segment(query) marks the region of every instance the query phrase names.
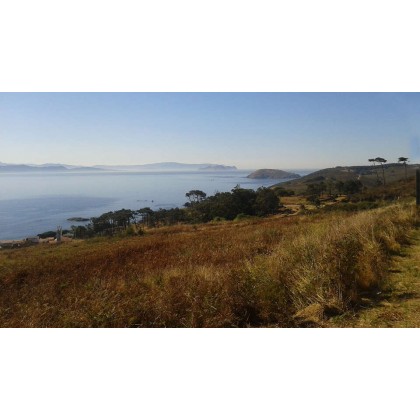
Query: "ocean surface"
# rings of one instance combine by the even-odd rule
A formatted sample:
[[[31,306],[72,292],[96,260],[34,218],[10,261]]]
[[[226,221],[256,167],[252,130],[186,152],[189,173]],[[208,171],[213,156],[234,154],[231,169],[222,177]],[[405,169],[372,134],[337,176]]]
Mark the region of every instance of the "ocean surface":
[[[124,208],[135,210],[146,207],[154,209],[180,207],[187,201],[186,192],[195,189],[201,190],[210,195],[219,192],[229,191],[238,184],[242,187],[256,189],[262,186],[269,186],[275,184],[276,180],[254,180],[245,178],[251,171],[218,172],[116,172],[101,171],[101,172],[0,173],[0,240],[9,239],[20,239],[54,229],[61,225],[65,230],[72,225],[83,224],[66,220],[73,217],[88,218],[98,216],[106,212]],[[299,171],[302,175],[309,172]]]

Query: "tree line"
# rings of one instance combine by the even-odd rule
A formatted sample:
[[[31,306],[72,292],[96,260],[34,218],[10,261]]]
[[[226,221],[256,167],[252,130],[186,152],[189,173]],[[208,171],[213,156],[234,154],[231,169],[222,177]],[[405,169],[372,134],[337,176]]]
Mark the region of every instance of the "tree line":
[[[72,231],[75,238],[86,238],[104,235],[112,235],[120,232],[133,233],[140,233],[138,226],[154,227],[171,225],[179,223],[204,223],[215,220],[232,220],[246,216],[266,216],[275,214],[279,211],[280,201],[279,197],[273,189],[262,187],[257,190],[245,189],[238,185],[229,192],[218,192],[212,196],[208,196],[202,190],[192,190],[186,193],[187,201],[182,208],[177,208],[153,210],[149,207],[136,210],[123,209],[116,211],[104,213],[98,217],[93,217],[86,226],[72,226]]]

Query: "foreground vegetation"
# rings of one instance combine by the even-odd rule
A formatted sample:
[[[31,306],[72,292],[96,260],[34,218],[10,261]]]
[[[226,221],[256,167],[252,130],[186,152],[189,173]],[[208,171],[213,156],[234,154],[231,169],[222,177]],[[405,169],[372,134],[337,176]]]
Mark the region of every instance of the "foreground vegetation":
[[[416,328],[420,327],[420,231],[415,231],[411,239],[411,243],[409,247],[404,247],[400,255],[394,257],[389,272],[389,276],[382,289],[379,293],[366,295],[361,298],[359,305],[352,310],[347,311],[343,315],[330,319],[327,324],[336,327],[377,327],[382,328],[387,327]]]
[[[328,212],[320,211],[289,217],[276,216],[232,222],[214,222],[206,224],[173,226],[146,230],[142,236],[103,238],[17,250],[5,250],[0,253],[0,322],[3,327],[233,327],[254,326],[303,326],[318,325],[319,321],[356,307],[366,293],[381,290],[387,277],[391,256],[399,252],[402,246],[408,243],[411,232],[417,224],[417,210],[412,203],[398,203],[375,209],[353,212]]]

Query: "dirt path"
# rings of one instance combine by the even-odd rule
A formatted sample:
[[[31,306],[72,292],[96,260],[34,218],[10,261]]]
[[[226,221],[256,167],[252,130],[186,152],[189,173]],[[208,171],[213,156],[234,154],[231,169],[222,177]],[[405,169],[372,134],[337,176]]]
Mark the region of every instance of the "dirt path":
[[[356,312],[349,314],[330,320],[330,327],[381,327],[386,328],[393,327],[397,328],[400,327],[409,328],[420,327],[420,232],[418,229],[413,236],[412,245],[407,247],[403,250],[402,255],[394,258],[393,264],[390,270],[390,276],[388,282],[391,291],[381,293],[376,296],[362,299],[362,308]]]

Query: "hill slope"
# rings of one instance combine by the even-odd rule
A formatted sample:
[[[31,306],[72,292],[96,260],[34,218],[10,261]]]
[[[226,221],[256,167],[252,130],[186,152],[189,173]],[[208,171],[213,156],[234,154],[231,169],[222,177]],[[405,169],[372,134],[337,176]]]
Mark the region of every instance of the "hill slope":
[[[191,226],[178,226],[150,230],[142,237],[104,238],[53,245],[42,245],[25,249],[0,251],[0,326],[5,327],[200,327],[287,326],[315,325],[318,318],[324,319],[348,309],[356,304],[364,291],[381,287],[389,266],[389,255],[405,243],[416,221],[413,206],[400,204],[359,213],[312,214],[289,217],[277,216],[237,223],[232,222]]]
[[[273,169],[260,169],[256,171],[255,171],[246,177],[248,178],[253,179],[287,179],[300,178],[300,175],[293,173],[281,170]]]
[[[359,166],[339,167],[323,169],[312,173],[295,180],[285,182],[277,185],[279,186],[293,190],[298,193],[302,193],[306,190],[308,185],[312,183],[344,181],[353,180],[359,180],[367,187],[373,187],[378,184],[378,180],[381,181],[383,174],[382,169],[378,164],[376,167],[372,166]],[[405,169],[403,164],[386,164],[384,167],[385,179],[388,184],[405,178]],[[414,177],[416,169],[420,168],[420,165],[407,165],[407,177]]]

